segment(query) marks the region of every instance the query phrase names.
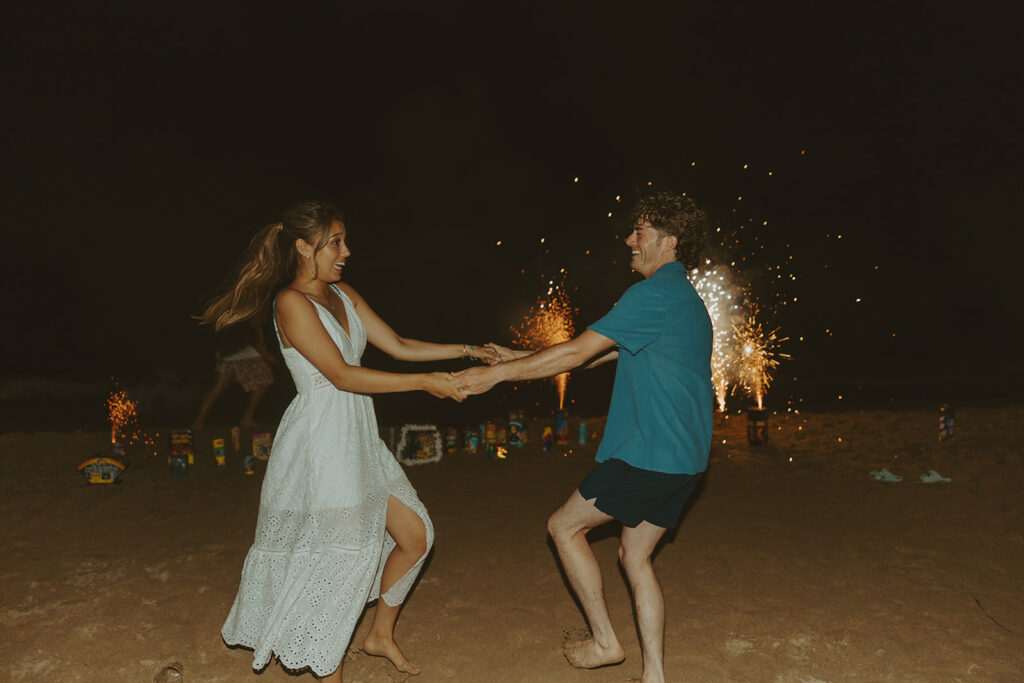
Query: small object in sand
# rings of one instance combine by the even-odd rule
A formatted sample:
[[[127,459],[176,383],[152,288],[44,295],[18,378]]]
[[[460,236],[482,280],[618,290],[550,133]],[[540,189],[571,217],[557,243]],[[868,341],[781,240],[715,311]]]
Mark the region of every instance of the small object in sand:
[[[903,478],[890,472],[886,467],[881,470],[870,472],[870,476],[879,481],[896,482],[901,482]]]
[[[748,445],[755,446],[763,445],[767,443],[767,410],[758,408],[750,408],[747,412],[747,431]]]
[[[487,445],[493,445],[497,443],[497,425],[493,422],[488,421],[482,425],[481,434],[483,443]]]
[[[254,474],[254,465],[255,459],[252,454],[246,454],[243,459],[243,471],[245,475],[250,475]]]
[[[546,426],[543,430],[541,441],[541,446],[543,451],[548,452],[551,450],[553,438],[553,432],[551,426]]]
[[[521,448],[525,442],[524,415],[524,411],[511,411],[508,420],[508,444],[513,447]]]
[[[215,438],[213,441],[213,451],[216,464],[221,467],[226,466],[226,461],[225,442],[223,438]]]
[[[172,454],[170,457],[171,479],[179,479],[185,477],[187,473],[187,457],[181,454]]]
[[[241,434],[239,426],[233,426],[231,429],[231,438],[233,449],[236,453],[240,451],[240,434]]]
[[[101,484],[120,483],[119,478],[125,468],[125,464],[117,459],[96,455],[80,463],[77,468],[85,477],[87,484]]]
[[[270,455],[272,443],[272,438],[270,432],[259,432],[252,435],[252,446],[253,456],[262,460],[267,460]]]
[[[566,411],[558,409],[555,413],[555,425],[554,429],[555,441],[557,445],[568,445],[568,415]]]
[[[457,428],[453,427],[447,427],[445,433],[445,452],[448,454],[454,454],[457,448],[458,434]]]
[[[929,484],[932,483],[951,483],[951,478],[944,477],[933,469],[925,474],[920,475],[919,483]]]
[[[467,453],[476,453],[478,450],[479,442],[479,438],[476,432],[472,429],[468,429],[464,435],[464,451]]]
[[[440,461],[444,452],[441,434],[436,425],[426,425],[406,424],[401,429],[401,433],[395,454],[399,462],[408,466]]]
[[[170,449],[169,450],[169,464],[174,465],[173,460],[177,457],[184,460],[186,465],[190,465],[194,464],[194,453],[192,429],[175,429],[170,431],[169,438]]]
[[[174,662],[162,668],[157,674],[154,679],[154,683],[183,683],[184,679],[183,674],[183,667],[179,662]]]
[[[947,404],[942,404],[939,408],[939,442],[952,438],[954,434],[954,413],[952,407]]]

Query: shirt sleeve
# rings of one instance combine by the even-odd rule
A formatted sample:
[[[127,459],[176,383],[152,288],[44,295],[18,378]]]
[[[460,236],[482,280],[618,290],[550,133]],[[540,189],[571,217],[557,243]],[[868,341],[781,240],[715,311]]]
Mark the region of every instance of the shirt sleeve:
[[[663,332],[663,324],[664,308],[655,292],[646,290],[643,286],[646,282],[640,282],[629,288],[610,311],[588,328],[612,340],[634,356],[645,347],[660,338]]]

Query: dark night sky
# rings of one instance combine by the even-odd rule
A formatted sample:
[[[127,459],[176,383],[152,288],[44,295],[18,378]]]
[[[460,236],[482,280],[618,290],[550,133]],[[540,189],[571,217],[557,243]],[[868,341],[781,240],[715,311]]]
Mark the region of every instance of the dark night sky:
[[[189,376],[209,372],[210,337],[187,318],[223,277],[253,231],[297,198],[326,197],[345,207],[354,252],[347,277],[400,333],[442,341],[508,340],[507,327],[538,292],[539,273],[567,263],[582,326],[599,316],[635,277],[624,271],[614,196],[629,200],[645,184],[688,191],[726,228],[748,217],[768,220],[765,254],[793,254],[797,279],[786,290],[800,302],[777,313],[784,332],[805,341],[793,347],[795,373],[838,376],[915,372],[1005,371],[1014,366],[1021,326],[1016,241],[1022,180],[1020,18],[966,4],[934,3],[927,11],[828,3],[787,10],[772,2],[725,8],[723,3],[463,3],[319,5],[309,11],[148,3],[22,7],[5,16],[3,84],[5,125],[2,377],[143,377],[161,367]]]

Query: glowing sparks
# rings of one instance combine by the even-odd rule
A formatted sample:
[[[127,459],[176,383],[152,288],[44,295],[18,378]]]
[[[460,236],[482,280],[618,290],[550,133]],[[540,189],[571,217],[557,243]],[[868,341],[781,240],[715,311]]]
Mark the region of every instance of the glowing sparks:
[[[571,340],[574,334],[574,310],[571,304],[563,282],[549,280],[546,295],[541,297],[531,308],[518,327],[511,328],[517,345],[526,348],[539,349]],[[559,398],[559,409],[563,408],[569,373],[558,374],[554,379]]]
[[[763,323],[758,320],[759,311],[756,305],[752,305],[749,316],[739,325],[734,325],[733,330],[736,355],[736,375],[738,386],[742,387],[748,395],[756,399],[758,409],[762,408],[764,395],[772,381],[772,371],[778,366],[780,358],[790,358],[788,354],[781,353],[778,349],[779,345],[788,339],[777,337],[778,328],[766,333]]]
[[[711,373],[712,384],[719,410],[724,412],[728,387],[732,376],[734,362],[731,343],[732,329],[739,312],[736,289],[729,280],[729,272],[725,267],[717,266],[709,269],[695,269],[689,273],[689,279],[704,302],[712,323],[713,335],[713,342],[711,364]]]
[[[137,443],[142,443],[155,454],[155,440],[140,427],[138,420],[138,402],[130,399],[126,391],[122,389],[115,383],[115,387],[108,396],[106,402],[111,432],[111,444],[117,446],[133,445]]]

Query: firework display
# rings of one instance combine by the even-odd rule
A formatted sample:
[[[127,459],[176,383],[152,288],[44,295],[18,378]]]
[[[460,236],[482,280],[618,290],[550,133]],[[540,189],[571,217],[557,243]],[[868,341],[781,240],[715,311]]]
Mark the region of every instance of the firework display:
[[[558,283],[553,279],[548,280],[548,287],[545,294],[537,300],[518,326],[512,328],[514,341],[519,347],[537,350],[568,341],[572,339],[575,331],[574,322],[574,310],[571,304],[564,281],[564,268]],[[563,408],[569,373],[558,374],[553,380],[557,388],[559,409]]]

